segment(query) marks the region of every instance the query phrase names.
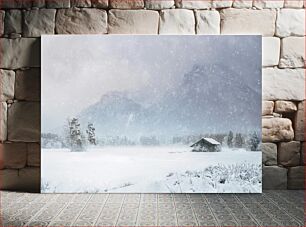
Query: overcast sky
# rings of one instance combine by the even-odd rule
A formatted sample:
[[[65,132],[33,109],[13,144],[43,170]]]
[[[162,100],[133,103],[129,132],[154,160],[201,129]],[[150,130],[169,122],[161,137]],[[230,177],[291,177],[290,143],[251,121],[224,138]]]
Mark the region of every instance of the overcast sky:
[[[59,126],[67,116],[74,116],[82,110],[100,99],[102,95],[110,91],[127,91],[143,93],[148,90],[155,91],[155,94],[146,94],[152,96],[153,101],[163,94],[169,86],[174,86],[179,83],[184,74],[190,71],[194,64],[212,63],[222,63],[238,73],[251,87],[258,90],[261,79],[259,72],[261,67],[261,36],[180,36],[106,35],[48,35],[42,37],[42,128],[43,132]]]

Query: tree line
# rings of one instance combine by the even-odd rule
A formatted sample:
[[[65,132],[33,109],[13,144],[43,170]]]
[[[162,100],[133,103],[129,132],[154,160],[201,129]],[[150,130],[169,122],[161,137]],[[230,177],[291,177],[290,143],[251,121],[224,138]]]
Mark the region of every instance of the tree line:
[[[72,151],[85,151],[88,145],[93,146],[130,146],[139,145],[148,146],[171,145],[190,145],[203,137],[213,138],[224,146],[231,148],[245,148],[252,151],[260,150],[260,143],[261,139],[259,133],[255,132],[248,134],[230,131],[227,133],[210,133],[194,135],[176,136],[169,137],[161,136],[141,136],[136,139],[132,139],[125,136],[106,136],[97,138],[93,123],[88,123],[85,131],[83,131],[78,118],[67,119],[67,123],[64,128],[64,134],[62,137],[52,133],[42,134],[42,148],[68,148]]]

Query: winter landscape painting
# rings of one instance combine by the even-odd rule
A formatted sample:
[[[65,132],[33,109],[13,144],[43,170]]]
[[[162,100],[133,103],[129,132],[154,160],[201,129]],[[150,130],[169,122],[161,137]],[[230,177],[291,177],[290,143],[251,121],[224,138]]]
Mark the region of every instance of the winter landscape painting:
[[[261,36],[200,36],[94,35],[42,36],[42,115],[41,154],[42,158],[41,177],[41,192],[46,193],[260,193],[262,189],[261,142]]]

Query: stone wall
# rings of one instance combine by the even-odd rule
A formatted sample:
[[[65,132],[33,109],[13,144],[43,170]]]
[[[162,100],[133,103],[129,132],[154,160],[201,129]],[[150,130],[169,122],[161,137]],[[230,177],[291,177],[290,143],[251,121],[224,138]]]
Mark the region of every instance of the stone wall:
[[[305,145],[304,129],[305,81],[305,7],[306,3],[300,0],[212,0],[161,0],[0,0],[0,45],[2,54],[0,64],[1,99],[0,112],[0,150],[1,154],[0,179],[2,189],[38,191],[40,186],[40,149],[39,144],[40,136],[40,34],[259,34],[263,35],[263,187],[267,189],[303,189],[304,168],[305,162],[303,153]]]

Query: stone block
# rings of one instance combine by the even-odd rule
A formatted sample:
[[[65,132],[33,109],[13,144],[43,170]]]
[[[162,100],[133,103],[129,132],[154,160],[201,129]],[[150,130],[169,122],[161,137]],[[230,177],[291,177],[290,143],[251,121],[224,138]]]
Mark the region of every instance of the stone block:
[[[276,36],[282,37],[295,36],[304,36],[305,34],[305,10],[303,9],[280,9],[282,10],[278,11],[276,25],[276,33],[275,31]]]
[[[286,167],[293,166],[298,166],[300,163],[300,142],[296,141],[291,141],[289,142],[282,142],[279,144],[278,151],[278,164]]]
[[[35,101],[39,101],[40,99],[41,79],[40,72],[40,68],[30,68],[32,69],[24,70],[17,70],[16,73],[15,94],[15,99],[20,100]]]
[[[28,192],[40,192],[40,168],[30,167],[26,168],[25,168],[18,170],[8,169],[0,170],[0,178],[1,180],[0,185],[0,189],[5,190],[10,190]]]
[[[249,0],[234,0],[233,3],[233,7],[236,8],[252,8],[253,4],[252,0],[251,1]]]
[[[274,102],[272,101],[263,101],[262,104],[262,116],[267,115],[271,115],[273,114],[274,106]]]
[[[275,190],[280,189],[282,190],[287,189],[287,169],[285,168],[280,167],[276,166],[264,166],[263,169],[263,189],[271,189]]]
[[[25,37],[39,37],[44,34],[54,34],[55,22],[55,18],[56,10],[54,9],[32,9],[34,10],[25,11],[24,14],[23,35]]]
[[[253,34],[265,36],[274,36],[275,28],[276,14],[276,10],[266,9],[261,10],[243,9],[239,9],[231,8],[229,9],[224,9],[220,11],[221,19],[221,34]]]
[[[15,169],[20,169],[25,167],[26,166],[27,156],[27,147],[26,143],[7,143],[1,144],[0,142],[0,169],[6,168]]]
[[[159,15],[158,11],[146,10],[109,10],[108,32],[111,34],[158,34]]]
[[[280,39],[276,37],[263,37],[262,40],[262,65],[265,66],[275,66],[279,64],[280,50],[281,45],[280,44]]]
[[[45,0],[33,0],[32,3],[32,7],[35,8],[42,8],[46,7],[46,3]]]
[[[14,99],[15,76],[15,72],[11,70],[4,70],[0,69],[0,89],[1,87],[0,94],[0,101],[5,101]]]
[[[71,7],[81,7],[79,8],[87,7],[91,7],[91,0],[70,0]]]
[[[107,14],[104,10],[98,9],[80,8],[82,9],[74,8],[69,9],[62,9],[58,10],[56,18],[56,33],[61,34],[102,34],[107,32]]]
[[[199,34],[220,34],[220,15],[218,11],[202,10],[197,10],[196,12],[195,10],[196,22],[196,33]]]
[[[261,145],[262,151],[262,163],[267,166],[276,166],[277,164],[277,145],[273,143],[262,143],[262,147]]]
[[[0,178],[1,180],[0,185],[0,189],[3,190],[16,190],[16,186],[18,185],[18,170],[10,169],[3,169],[5,170],[0,170]]]
[[[305,189],[304,181],[305,179],[305,175],[304,166],[299,166],[297,167],[293,167],[289,168],[288,175],[288,189],[298,190],[302,190]]]
[[[253,6],[257,8],[257,9],[272,8],[283,8],[284,4],[284,0],[271,0],[273,1],[269,0],[254,0],[253,2]]]
[[[139,9],[144,8],[144,0],[132,0],[134,1],[128,0],[109,0],[109,6],[110,8],[119,9]]]
[[[287,8],[303,8],[303,0],[284,0],[284,7]]]
[[[40,145],[37,143],[27,143],[28,152],[27,161],[27,166],[38,167],[42,166],[41,165],[41,154]]]
[[[104,8],[102,9],[108,8],[108,0],[91,0],[92,6],[96,8]]]
[[[303,101],[298,104],[298,110],[296,113],[294,120],[295,138],[295,140],[300,141],[305,141],[305,106],[305,101]]]
[[[289,141],[293,140],[294,136],[294,132],[292,127],[292,123],[290,119],[282,118],[278,118],[274,117],[276,118],[263,118],[262,121],[262,141],[265,142],[272,142]]]
[[[41,175],[40,168],[32,167],[28,167],[20,170],[19,171],[20,181],[20,186],[21,186],[20,190],[24,191],[33,192],[40,192],[40,185]]]
[[[305,149],[306,143],[305,142],[301,142],[301,156],[300,165],[301,165],[305,166],[306,164],[306,158],[305,154],[306,150]]]
[[[227,8],[232,6],[233,1],[231,0],[212,0],[212,8]]]
[[[194,14],[192,10],[183,9],[167,10],[167,9],[161,11],[160,23],[159,32],[161,34],[195,34],[195,21]]]
[[[194,9],[208,9],[212,7],[212,1],[210,0],[179,0],[175,0],[175,4],[177,8]]]
[[[282,68],[292,68],[305,67],[305,38],[303,37],[288,37],[282,39],[281,57],[279,66]]]
[[[275,112],[280,113],[291,113],[297,111],[297,107],[295,103],[290,101],[287,101],[279,100],[275,102]]]
[[[27,8],[31,8],[32,4],[32,1],[36,1],[34,0],[5,0],[1,0],[0,8],[5,9],[16,9]]]
[[[4,33],[6,34],[10,34],[14,33],[18,34],[22,33],[22,12],[21,10],[11,9],[13,10],[8,10],[6,13],[4,23]]]
[[[2,55],[2,58],[0,62],[0,68],[6,68],[15,69],[29,67],[40,67],[40,39],[32,38],[22,38],[12,39],[0,38],[0,46],[5,50]]]
[[[1,102],[0,111],[0,142],[2,142],[6,140],[7,140],[7,103],[5,102]]]
[[[62,8],[69,8],[70,6],[70,0],[45,0],[47,8],[59,9]]]
[[[5,11],[1,10],[0,11],[0,35],[2,36],[4,33],[4,27],[5,15]]]
[[[8,140],[18,142],[40,142],[40,103],[36,102],[17,102],[12,104],[12,106],[8,110]]]
[[[262,90],[264,100],[291,100],[296,101],[305,99],[305,75],[303,69],[289,69],[267,68],[262,69],[262,84],[263,92]]]
[[[145,8],[148,9],[157,10],[173,8],[175,4],[174,0],[145,0]]]

